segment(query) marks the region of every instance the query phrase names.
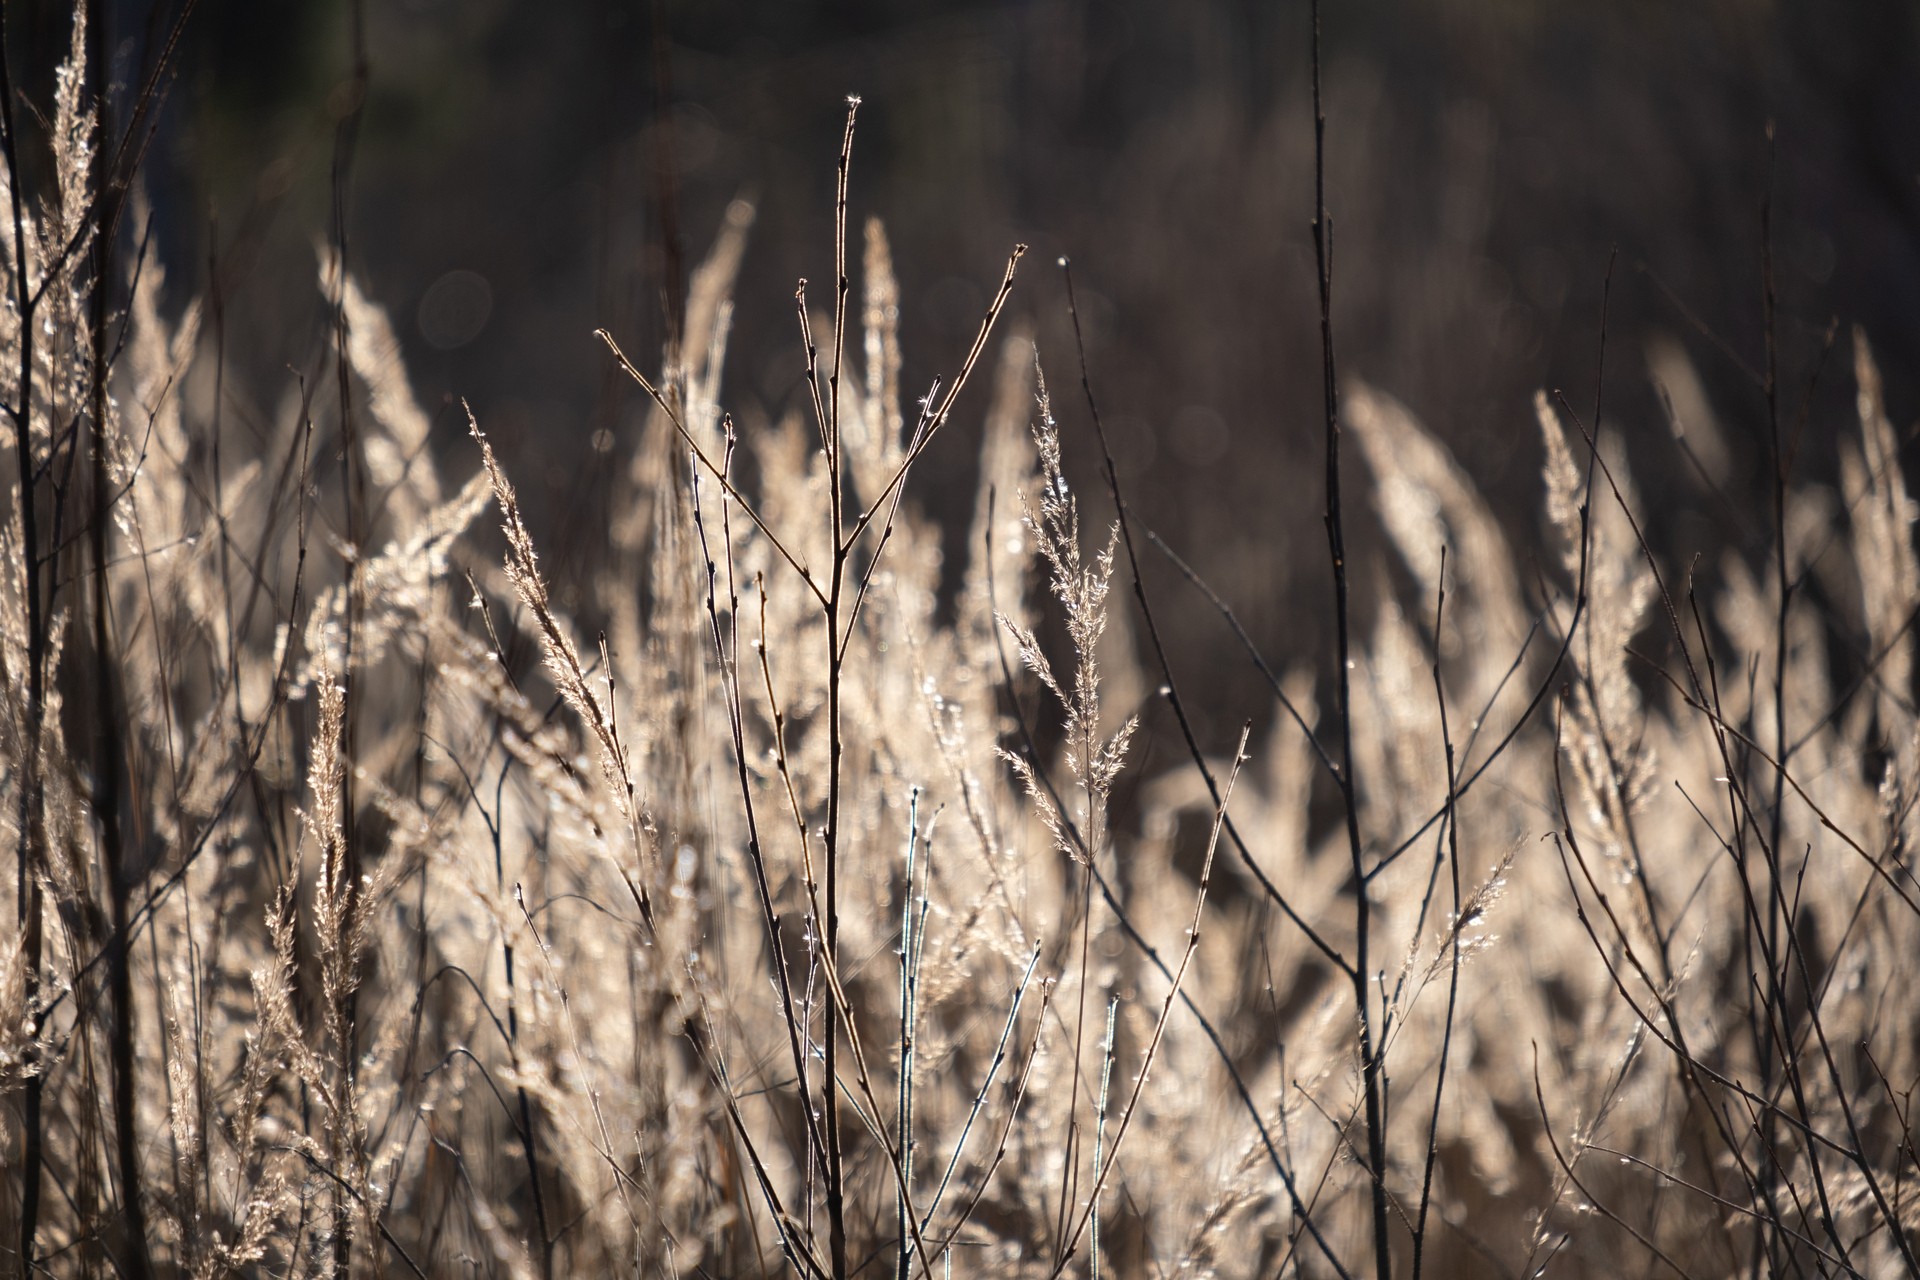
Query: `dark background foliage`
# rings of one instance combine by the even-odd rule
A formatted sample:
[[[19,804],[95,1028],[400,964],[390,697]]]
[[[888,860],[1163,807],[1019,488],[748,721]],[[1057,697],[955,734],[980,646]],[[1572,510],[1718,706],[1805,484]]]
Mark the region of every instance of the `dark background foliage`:
[[[951,373],[1011,243],[1033,244],[1013,305],[1035,328],[1080,467],[1091,461],[1055,257],[1071,254],[1090,329],[1092,368],[1134,502],[1234,601],[1257,638],[1281,655],[1326,652],[1306,2],[1042,0],[1032,3],[613,3],[608,0],[387,0],[361,12],[368,95],[343,168],[339,122],[350,114],[356,10],[340,0],[201,0],[147,169],[172,302],[212,282],[221,299],[234,411],[262,416],[325,348],[313,252],[344,189],[351,265],[395,317],[421,400],[440,409],[444,447],[463,448],[455,408],[469,398],[525,489],[565,600],[569,575],[594,563],[613,468],[589,444],[596,429],[631,441],[643,406],[589,335],[604,324],[636,353],[659,349],[664,307],[738,196],[758,205],[729,366],[727,405],[749,431],[798,404],[792,281],[830,275],[832,157],[847,92],[865,96],[854,170],[854,212],[887,221],[904,289],[908,387]],[[1615,246],[1607,352],[1607,428],[1624,434],[1657,543],[1677,555],[1746,544],[1738,513],[1768,491],[1760,462],[1709,494],[1677,450],[1645,372],[1648,342],[1676,337],[1694,358],[1728,436],[1765,441],[1762,203],[1771,189],[1782,412],[1797,415],[1831,320],[1864,325],[1883,361],[1896,422],[1911,418],[1920,386],[1920,8],[1896,1],[1708,0],[1561,5],[1515,0],[1358,0],[1326,6],[1329,200],[1335,222],[1336,322],[1342,369],[1403,399],[1450,447],[1524,545],[1537,526],[1536,387],[1563,388],[1583,414],[1593,401],[1603,287]],[[1826,367],[1797,466],[1825,476],[1853,391],[1843,353]],[[973,462],[966,431],[953,431],[916,496],[938,512],[968,500]],[[167,19],[121,0],[109,12],[118,79],[133,80]],[[15,44],[63,42],[68,9],[59,2],[9,7]],[[1221,635],[1202,607],[1168,609],[1179,652],[1194,663]],[[1240,706],[1237,663],[1216,662],[1213,706]],[[1361,573],[1396,573],[1359,532]]]

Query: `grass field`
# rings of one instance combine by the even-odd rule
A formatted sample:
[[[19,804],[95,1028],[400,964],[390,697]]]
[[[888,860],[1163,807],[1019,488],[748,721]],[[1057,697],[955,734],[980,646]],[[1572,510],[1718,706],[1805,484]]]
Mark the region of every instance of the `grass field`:
[[[644,429],[552,460],[612,476],[614,514],[563,604],[483,416],[449,436],[415,399],[389,316],[327,245],[316,265],[329,338],[262,424],[223,412],[218,302],[182,296],[145,251],[135,149],[95,129],[83,24],[36,120],[7,88],[0,557],[0,919],[0,1271],[15,1275],[1605,1276],[1905,1275],[1920,1269],[1919,1030],[1907,968],[1920,947],[1915,510],[1867,334],[1836,328],[1817,377],[1854,388],[1855,414],[1824,421],[1810,387],[1760,363],[1766,420],[1739,437],[1717,427],[1679,353],[1654,372],[1702,489],[1741,512],[1753,545],[1710,558],[1652,543],[1606,391],[1645,370],[1617,359],[1598,388],[1538,396],[1537,545],[1517,547],[1449,450],[1403,405],[1338,364],[1322,204],[1319,308],[1329,653],[1256,653],[1227,601],[1195,574],[1157,596],[1141,584],[1182,551],[1136,519],[1109,450],[1097,370],[1076,347],[1038,351],[1006,300],[1047,263],[1012,245],[971,344],[941,353],[942,382],[903,386],[899,294],[885,228],[859,216],[856,103],[838,153],[835,261],[796,297],[806,403],[768,428],[736,427],[724,395],[732,296],[790,285],[738,277],[755,210],[741,200],[708,237],[667,351],[596,348],[652,405]],[[1166,618],[1215,628],[1214,662],[1257,666],[1272,701],[1198,716],[1161,641]],[[959,559],[923,506],[932,443],[977,442],[979,482]],[[1839,484],[1805,480],[1794,464],[1811,432],[1838,442]],[[1348,528],[1381,535],[1392,563],[1347,563]]]

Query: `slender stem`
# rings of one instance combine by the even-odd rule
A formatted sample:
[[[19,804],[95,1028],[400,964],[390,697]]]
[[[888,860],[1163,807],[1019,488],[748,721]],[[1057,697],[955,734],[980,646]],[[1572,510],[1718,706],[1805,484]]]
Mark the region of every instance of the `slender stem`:
[[[1036,944],[1011,999],[1008,1016],[980,1087],[975,1093],[971,1107],[923,1220],[923,1228],[931,1223],[950,1184],[974,1124],[983,1108],[995,1077],[1006,1056],[1007,1047],[1016,1025],[1021,1004],[1041,955],[1041,947]]]
[[[806,566],[789,550],[747,497],[733,485],[724,466],[711,458],[693,436],[667,396],[634,365],[607,330],[599,329],[594,332],[607,346],[621,368],[660,408],[701,467],[717,480],[729,498],[745,512],[776,552],[800,577],[812,595],[824,608],[826,597]]]
[[[542,1280],[553,1280],[553,1244],[540,1177],[536,1129],[528,1091],[523,1083],[516,1087],[519,1133],[526,1162],[536,1229],[539,1235]],[[509,1058],[517,1077],[521,1074],[517,988],[515,974],[515,950],[509,933],[502,928],[501,939],[507,1000],[507,1020],[505,1029]],[[496,895],[504,900],[507,890],[504,875],[502,827],[480,809],[490,835],[494,860]]]
[[[916,941],[914,925],[914,855],[919,836],[918,821],[919,788],[915,787],[910,798],[901,926],[899,1062],[896,1101],[896,1128],[900,1150],[902,1183],[910,1187],[912,1174],[912,1100],[916,966]],[[898,1240],[895,1274],[898,1280],[908,1280],[911,1258],[909,1232],[911,1218],[904,1190],[896,1196],[896,1224]]]
[[[1452,914],[1448,930],[1448,992],[1436,1076],[1423,1179],[1413,1235],[1411,1266],[1412,1280],[1421,1280],[1428,1213],[1431,1203],[1441,1113],[1457,1007],[1461,961],[1460,939],[1462,928],[1459,853],[1458,772],[1439,660],[1444,615],[1446,551],[1443,545],[1435,614],[1433,678],[1447,771],[1446,834],[1452,905]]]
[[[774,904],[748,770],[743,709],[737,670],[723,637],[716,601],[716,566],[709,547],[701,506],[698,468],[689,469],[695,527],[707,578],[707,609],[727,712],[746,826],[749,861],[768,946],[794,1070],[804,1098],[808,1074],[801,1015],[797,1015],[781,917]],[[773,701],[773,682],[765,650],[765,584],[760,587],[761,665],[775,722],[779,768],[788,785],[798,827],[800,822],[798,803],[792,792],[778,705]],[[824,1168],[825,1146],[811,1105],[803,1106],[808,1147],[807,1172],[810,1179],[816,1163]],[[805,830],[801,826],[799,833],[805,862]],[[724,464],[730,467],[731,443]],[[731,559],[731,540],[729,531],[727,553]]]
[[[25,1007],[32,1010],[39,998],[43,941],[40,874],[44,839],[40,794],[40,731],[44,713],[45,628],[40,585],[39,532],[31,428],[37,293],[30,298],[21,167],[8,52],[5,8],[0,6],[0,146],[4,146],[12,222],[12,262],[20,336],[18,403],[12,412],[20,480],[17,504],[20,511],[22,578],[27,607],[28,702],[21,777],[18,784],[17,922],[22,932],[26,976]],[[33,1270],[44,1161],[42,1114],[45,1074],[37,1071],[27,1079],[24,1090],[19,1262],[23,1275]]]
[[[1164,694],[1179,726],[1184,743],[1214,805],[1220,802],[1219,784],[1202,751],[1158,626],[1157,618],[1146,591],[1135,547],[1132,511],[1121,490],[1114,459],[1093,389],[1069,260],[1060,259],[1085,398],[1102,454],[1104,471],[1113,500],[1136,599],[1163,679]],[[1254,858],[1231,818],[1226,818],[1225,832],[1244,865],[1264,893],[1338,971],[1351,976],[1354,965],[1324,938],[1292,904]],[[1275,680],[1274,689],[1330,775],[1337,780],[1340,771]],[[1211,595],[1211,591],[1176,557],[1172,557],[1179,568]],[[1171,550],[1148,528],[1142,533],[1171,557]]]
[[[1171,1015],[1172,1008],[1200,942],[1202,920],[1225,814],[1242,767],[1247,760],[1246,749],[1251,729],[1250,722],[1243,725],[1212,825],[1203,861],[1185,946],[1171,977],[1170,984],[1124,1106],[1104,1165],[1097,1170],[1085,1209],[1078,1214],[1052,1275],[1058,1277],[1064,1270],[1089,1222],[1137,1113],[1138,1105]]]
[[[1102,1065],[1098,1102],[1093,1175],[1097,1184],[1102,1177],[1105,1133],[1108,1114],[1118,998],[1110,997],[1105,1038],[1102,1045]],[[1097,1193],[1090,1202],[1089,1248],[1091,1280],[1100,1280],[1100,1232],[1099,1197]]]
[[[96,721],[94,811],[100,821],[102,856],[113,936],[109,943],[110,1045],[118,1185],[121,1212],[125,1215],[125,1265],[132,1280],[143,1280],[152,1274],[138,1155],[134,1042],[136,1013],[132,996],[127,927],[131,887],[120,821],[123,746],[120,737],[121,715],[111,637],[107,539],[111,485],[107,464],[109,396],[108,316],[121,205],[117,188],[109,187],[98,207],[93,249],[89,326],[92,346],[91,419],[91,509],[87,536],[93,565],[91,602]],[[108,126],[107,10],[90,13],[89,60],[97,128]]]
[[[823,847],[825,908],[822,935],[823,954],[830,972],[838,972],[840,827],[844,754],[842,703],[845,654],[839,638],[851,548],[843,542],[842,490],[844,461],[839,430],[839,383],[848,294],[845,260],[848,176],[859,97],[849,97],[846,124],[837,167],[835,226],[835,306],[832,361],[824,420],[819,424],[827,458],[833,561],[824,621],[828,665],[827,710],[829,745],[826,833]],[[848,1275],[843,1150],[837,1085],[839,1014],[832,1000],[824,1009],[822,1101],[827,1152],[825,1187],[829,1224],[830,1263],[836,1280]],[[817,387],[814,352],[809,340],[808,379]]]
[[[1355,892],[1355,937],[1351,975],[1356,1005],[1366,1127],[1376,1270],[1379,1280],[1390,1280],[1392,1269],[1389,1236],[1389,1209],[1385,1183],[1385,1125],[1380,1062],[1374,1046],[1369,983],[1371,909],[1360,828],[1352,733],[1350,607],[1341,500],[1339,400],[1332,320],[1332,235],[1325,194],[1325,117],[1322,99],[1320,4],[1312,0],[1312,87],[1315,143],[1314,154],[1315,214],[1313,225],[1319,293],[1325,448],[1325,523],[1334,582],[1336,634],[1336,713],[1340,755],[1338,772]]]
[[[1280,1152],[1244,1077],[1218,1029],[1184,989],[1178,996],[1211,1046],[1286,1193],[1296,1223],[1295,1238],[1303,1231],[1308,1234],[1340,1280],[1353,1279],[1311,1214],[1312,1205],[1301,1197],[1297,1180]],[[1013,681],[1007,657],[996,635],[1002,689],[1006,690],[1022,741],[1024,754],[1062,818],[1063,827],[1074,846],[1085,854],[1090,847],[1068,813],[1059,792],[1045,768],[1032,729],[1012,692]],[[1094,882],[1126,938],[1164,978],[1171,982],[1174,970],[1134,924],[1112,887],[1093,866]],[[989,534],[987,570],[989,600],[996,599]],[[1233,825],[1216,798],[1224,829],[1231,835]],[[1203,779],[1212,777],[1201,764]]]

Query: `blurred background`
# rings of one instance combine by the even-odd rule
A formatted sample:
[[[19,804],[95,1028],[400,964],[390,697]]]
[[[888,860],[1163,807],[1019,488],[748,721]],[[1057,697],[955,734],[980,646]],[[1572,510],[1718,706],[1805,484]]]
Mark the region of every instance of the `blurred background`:
[[[448,451],[467,449],[457,405],[468,398],[522,489],[562,600],[603,541],[613,472],[591,441],[632,442],[644,407],[591,333],[605,325],[636,355],[659,351],[665,309],[739,197],[758,209],[741,283],[724,399],[748,431],[797,405],[801,364],[791,302],[796,277],[830,278],[833,162],[848,92],[864,95],[853,173],[853,214],[885,219],[903,286],[907,389],[953,372],[1013,242],[1032,244],[1012,302],[1050,370],[1072,464],[1090,477],[1094,447],[1080,398],[1057,256],[1073,257],[1095,381],[1132,503],[1200,568],[1276,658],[1306,662],[1325,652],[1329,590],[1323,529],[1307,3],[1254,0],[863,0],[636,0],[199,0],[145,170],[170,307],[211,288],[221,297],[231,411],[264,419],[327,341],[314,258],[342,193],[351,268],[396,321],[416,390]],[[1535,389],[1561,387],[1584,416],[1592,405],[1610,258],[1605,429],[1624,439],[1656,543],[1673,557],[1764,549],[1767,481],[1762,206],[1770,197],[1782,415],[1798,414],[1833,320],[1841,338],[1812,398],[1798,468],[1817,479],[1833,472],[1832,436],[1852,409],[1848,325],[1862,325],[1882,358],[1893,419],[1905,429],[1920,408],[1920,9],[1898,0],[1626,0],[1590,6],[1523,0],[1341,0],[1324,15],[1328,201],[1335,224],[1335,324],[1342,372],[1398,398],[1450,447],[1526,555],[1540,532]],[[1236,725],[1258,686],[1205,606],[1156,562],[1165,625],[1220,726]],[[1677,444],[1649,377],[1649,362],[1689,362],[1732,457],[1715,492]],[[918,501],[949,517],[971,510],[973,436],[961,429],[916,478]],[[171,17],[134,0],[107,0],[116,80],[135,82]],[[8,5],[14,66],[50,67],[67,37],[67,3]],[[1356,499],[1356,573],[1395,575]],[[345,150],[340,124],[353,119],[356,28],[365,59],[365,105]],[[954,425],[976,424],[988,397],[978,388]]]

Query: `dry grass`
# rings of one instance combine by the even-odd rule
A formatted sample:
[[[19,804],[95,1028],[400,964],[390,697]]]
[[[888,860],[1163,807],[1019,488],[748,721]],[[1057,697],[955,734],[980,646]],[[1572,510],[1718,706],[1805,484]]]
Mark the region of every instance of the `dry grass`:
[[[1374,510],[1415,591],[1355,567],[1350,586],[1379,596],[1337,683],[1294,654],[1264,742],[1194,742],[1117,806],[1140,718],[1188,725],[1152,610],[1210,608],[1201,594],[1151,601],[1137,580],[1150,540],[1106,494],[1069,491],[1061,428],[1029,343],[1000,319],[1018,250],[973,345],[915,408],[901,388],[897,297],[885,235],[869,224],[853,294],[843,147],[836,267],[824,310],[799,297],[812,412],[743,436],[721,407],[729,303],[751,210],[735,208],[687,297],[682,341],[649,373],[607,344],[653,399],[593,581],[594,637],[548,592],[532,528],[484,434],[431,441],[384,316],[329,254],[319,269],[337,340],[256,438],[223,427],[203,389],[211,349],[193,305],[168,318],[156,269],[112,254],[79,36],[51,113],[52,174],[12,194],[0,388],[12,424],[0,540],[0,821],[17,864],[0,896],[0,1264],[10,1274],[851,1275],[1902,1274],[1920,1237],[1912,1101],[1920,1044],[1901,968],[1920,943],[1913,507],[1866,338],[1852,340],[1858,400],[1837,495],[1794,476],[1790,394],[1768,437],[1775,535],[1765,553],[1696,565],[1642,538],[1628,459],[1602,417],[1540,398],[1546,567],[1532,582],[1467,476],[1406,408],[1359,382],[1328,389]],[[914,501],[927,442],[943,431],[978,438],[982,479],[962,565]],[[1096,440],[1092,385],[1065,430]],[[1659,377],[1698,391],[1674,350]]]

